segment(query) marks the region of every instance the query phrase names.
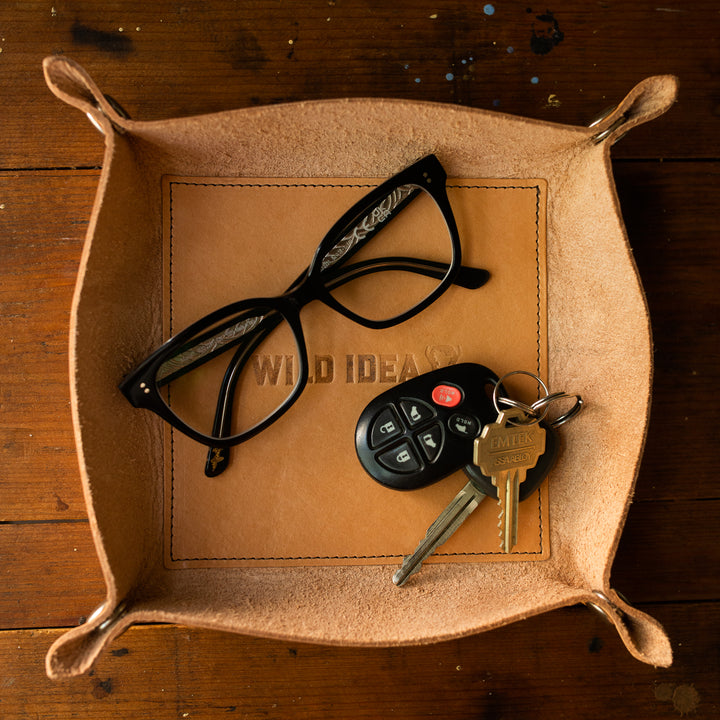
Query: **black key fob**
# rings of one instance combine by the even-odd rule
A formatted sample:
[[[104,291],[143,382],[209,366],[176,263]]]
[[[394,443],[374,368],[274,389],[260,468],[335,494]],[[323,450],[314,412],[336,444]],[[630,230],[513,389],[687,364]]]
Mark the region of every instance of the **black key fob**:
[[[472,463],[474,441],[484,425],[495,421],[498,414],[493,405],[492,393],[498,380],[497,375],[487,367],[472,363],[463,363],[435,370],[394,386],[372,400],[362,412],[356,427],[355,439],[358,458],[365,469],[377,482],[390,488],[408,490],[425,487]]]

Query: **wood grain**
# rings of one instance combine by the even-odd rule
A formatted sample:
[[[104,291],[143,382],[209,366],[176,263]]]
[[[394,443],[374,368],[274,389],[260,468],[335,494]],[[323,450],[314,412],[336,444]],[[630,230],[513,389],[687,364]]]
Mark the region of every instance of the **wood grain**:
[[[720,205],[720,163],[657,163],[619,161],[614,164],[614,172],[627,231],[647,297],[655,344],[653,398],[648,438],[637,489],[637,498],[643,500],[682,498],[718,498],[719,488],[715,468],[716,458],[720,456],[720,439],[714,429],[717,411],[710,399],[715,396],[720,379],[720,344],[718,336],[720,301],[717,284],[717,270],[720,265],[720,245],[717,241],[717,209]],[[692,482],[677,482],[685,474],[689,458],[694,469]]]
[[[95,551],[88,522],[71,520],[39,523],[0,523],[0,628],[14,628],[71,627],[82,623],[105,598],[105,588]]]
[[[96,131],[73,110],[62,106],[44,87],[40,66],[43,56],[62,52],[83,64],[107,94],[114,96],[133,117],[146,120],[204,113],[270,103],[336,97],[377,96],[456,103],[566,123],[586,125],[599,113],[617,102],[643,77],[671,73],[681,77],[682,89],[677,108],[650,127],[637,130],[617,151],[623,157],[718,157],[720,140],[716,131],[720,100],[715,82],[720,53],[717,41],[717,4],[712,0],[699,0],[686,7],[666,8],[641,0],[620,5],[571,2],[551,13],[557,25],[542,19],[548,8],[516,0],[504,0],[488,15],[484,3],[422,0],[389,3],[378,0],[279,3],[271,0],[237,3],[224,0],[175,2],[58,2],[51,6],[42,0],[29,0],[20,6],[8,3],[0,7],[2,38],[0,92],[6,101],[0,111],[3,134],[0,168],[100,166],[102,148]],[[562,40],[538,49],[537,35],[562,35]],[[32,116],[32,132],[27,131],[28,116]]]
[[[81,489],[71,421],[68,373],[68,333],[71,302],[81,250],[98,178],[97,172],[52,172],[0,173],[0,337],[4,347],[0,358],[0,420],[2,431],[0,450],[0,520],[30,520],[86,517]]]
[[[178,627],[156,626],[132,628],[101,658],[92,675],[61,682],[47,681],[42,668],[44,650],[58,635],[54,630],[0,632],[0,713],[5,720],[42,716],[60,720],[79,716],[97,718],[239,718],[256,720],[270,718],[401,718],[532,718],[547,720],[608,717],[617,720],[677,718],[681,714],[697,718],[714,718],[718,713],[716,633],[720,612],[717,603],[648,607],[665,624],[674,640],[676,666],[662,670],[639,664],[628,655],[611,626],[593,611],[581,607],[556,611],[477,636],[423,647],[380,649],[333,648],[272,641]]]

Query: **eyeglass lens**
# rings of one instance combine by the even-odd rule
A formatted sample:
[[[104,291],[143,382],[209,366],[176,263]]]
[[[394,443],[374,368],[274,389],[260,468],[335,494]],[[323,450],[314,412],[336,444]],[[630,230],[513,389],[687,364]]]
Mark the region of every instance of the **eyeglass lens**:
[[[213,436],[216,406],[219,397],[226,397],[228,403],[232,403],[232,412],[226,413],[229,425],[222,432],[223,436],[235,435],[247,431],[275,412],[289,397],[297,381],[298,348],[294,334],[289,324],[277,311],[260,307],[241,314],[230,316],[191,339],[179,353],[160,367],[157,381],[164,401],[176,416],[195,431]],[[190,370],[200,353],[209,353],[214,356]]]
[[[323,276],[327,276],[326,285],[335,299],[348,310],[366,319],[378,321],[388,320],[409,311],[434,292],[444,276],[444,272],[428,276],[419,270],[424,261],[436,261],[447,270],[451,262],[453,253],[451,238],[444,216],[432,196],[420,187],[413,185],[404,185],[395,189],[365,211],[341,233],[340,238],[322,260]]]

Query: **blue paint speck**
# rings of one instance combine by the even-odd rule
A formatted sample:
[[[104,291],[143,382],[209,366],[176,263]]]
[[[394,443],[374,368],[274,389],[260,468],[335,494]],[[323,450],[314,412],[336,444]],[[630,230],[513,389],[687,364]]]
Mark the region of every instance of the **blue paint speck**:
[[[467,60],[466,59],[462,59],[461,62],[463,65],[467,64]]]
[[[498,99],[494,99],[492,104],[493,104],[494,107],[496,107],[500,106],[500,102],[502,102]]]
[[[452,81],[454,78],[454,74],[450,72],[445,75],[447,81]]]
[[[539,82],[539,78],[536,76],[535,76],[531,78],[530,82],[533,84],[538,84]]]
[[[419,83],[421,82],[421,78],[417,77],[415,79],[415,83]]]
[[[515,47],[509,46],[507,48],[507,53],[510,54],[514,53],[514,48]]]
[[[491,4],[486,4],[483,9],[484,13],[489,16],[493,15],[495,13],[495,9],[493,5]]]

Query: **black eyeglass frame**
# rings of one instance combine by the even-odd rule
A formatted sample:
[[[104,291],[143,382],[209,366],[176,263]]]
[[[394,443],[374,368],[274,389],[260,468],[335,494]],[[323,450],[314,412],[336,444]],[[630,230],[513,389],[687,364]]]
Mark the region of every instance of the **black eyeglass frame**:
[[[242,443],[263,431],[277,420],[295,403],[307,384],[309,374],[307,350],[299,312],[310,301],[318,300],[354,322],[372,329],[385,329],[406,321],[428,307],[452,285],[461,268],[461,247],[458,230],[446,190],[447,174],[435,155],[428,155],[379,185],[351,207],[329,230],[316,250],[308,268],[284,295],[267,298],[253,298],[234,302],[204,316],[173,336],[143,361],[120,383],[119,388],[134,407],[151,410],[172,426],[194,440],[210,447],[229,447]],[[233,318],[232,326],[243,312],[253,311],[251,316],[257,316],[260,310],[266,311],[262,316],[286,321],[293,332],[298,351],[298,377],[294,387],[282,404],[262,420],[240,433],[223,437],[207,435],[188,425],[171,409],[161,395],[157,379],[159,369],[203,330],[215,326],[225,318]],[[410,309],[389,319],[378,320],[364,317],[348,309],[333,297],[330,291],[334,265],[343,263],[371,239],[372,235],[350,246],[328,266],[323,267],[323,262],[350,230],[395,189],[408,184],[430,195],[442,213],[450,236],[452,255],[446,271],[434,290]],[[412,262],[413,258],[387,258]],[[485,274],[481,285],[487,280],[487,271],[477,271]],[[444,264],[432,263],[444,269]]]

